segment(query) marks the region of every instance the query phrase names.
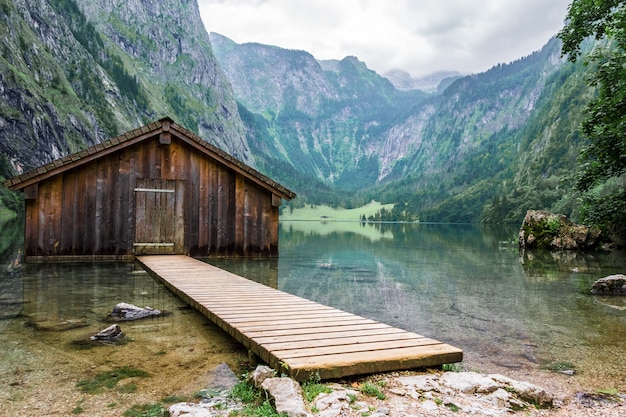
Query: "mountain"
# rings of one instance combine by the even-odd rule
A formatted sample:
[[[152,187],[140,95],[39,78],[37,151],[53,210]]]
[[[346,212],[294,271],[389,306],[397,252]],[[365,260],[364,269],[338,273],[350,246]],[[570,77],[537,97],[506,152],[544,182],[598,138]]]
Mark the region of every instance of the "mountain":
[[[377,156],[381,135],[403,120],[413,107],[427,99],[429,95],[420,91],[399,91],[385,78],[378,75],[355,57],[347,57],[338,61],[318,61],[307,52],[251,43],[239,45],[222,35],[211,33],[211,40],[215,55],[232,83],[236,98],[250,113],[256,127],[248,125],[256,140],[248,137],[257,159],[269,158],[286,162],[303,174],[346,189],[355,190],[374,184],[378,180],[380,160]]]
[[[238,44],[220,34],[210,33],[215,54],[232,84],[258,165],[285,183],[297,183],[302,201],[343,205],[357,205],[373,199],[394,203],[426,220],[474,222],[482,218],[496,221],[490,206],[503,193],[516,190],[527,198],[506,213],[499,211],[499,219],[518,222],[520,210],[559,204],[572,211],[571,203],[543,195],[545,187],[532,187],[547,178],[561,178],[574,168],[581,144],[576,134],[582,107],[589,90],[584,83],[584,68],[564,62],[560,55],[560,42],[553,38],[539,51],[508,64],[500,64],[483,73],[464,76],[440,73],[437,95],[417,90],[400,91],[386,78],[379,76],[354,57],[318,62],[309,53],[258,44]],[[560,181],[562,198],[569,198],[562,191],[567,182]],[[408,76],[396,73],[395,82]],[[324,187],[339,190],[335,196]],[[536,191],[529,199],[528,190]]]
[[[408,72],[396,69],[387,72],[383,74],[394,86],[397,90],[419,90],[431,93],[442,92],[454,81],[462,76],[462,74],[456,71],[442,71],[418,78],[413,78]]]
[[[0,159],[0,166],[11,167],[16,172],[30,169],[166,115],[172,116],[191,130],[248,163],[253,163],[231,87],[216,62],[195,1],[181,0],[152,1],[148,0],[86,0],[78,2],[71,0],[0,0],[0,33],[2,52],[0,59]]]
[[[416,80],[400,72],[379,76],[356,57],[320,61],[307,52],[254,43],[238,44],[216,33],[206,34],[195,0],[81,0],[0,0],[0,174],[7,177],[167,115],[241,160],[299,193],[294,205],[325,203],[350,208],[373,200],[395,204],[395,213],[385,213],[386,218],[465,222],[488,221],[520,222],[526,208],[558,210],[570,215],[578,209],[571,189],[577,156],[584,143],[577,131],[585,102],[594,94],[585,84],[587,67],[562,61],[559,42],[552,38],[541,50],[508,64],[501,64],[478,75],[438,74],[427,80]]]

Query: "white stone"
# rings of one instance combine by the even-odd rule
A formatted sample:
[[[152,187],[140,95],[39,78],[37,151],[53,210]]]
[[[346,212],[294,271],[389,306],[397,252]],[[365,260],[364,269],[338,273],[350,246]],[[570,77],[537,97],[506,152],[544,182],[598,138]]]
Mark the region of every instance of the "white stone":
[[[437,411],[439,408],[436,402],[432,400],[426,400],[421,403],[420,406],[422,409],[428,412]]]
[[[473,372],[446,372],[440,376],[440,383],[448,387],[462,392],[466,394],[481,393],[490,393],[500,388],[500,384],[487,376]]]
[[[509,406],[509,402],[512,398],[510,393],[503,389],[499,388],[487,397],[489,401],[495,406],[503,408],[505,407],[508,408]]]
[[[438,393],[440,387],[438,381],[437,383],[438,377],[437,375],[420,375],[416,376],[398,377],[397,380],[402,383],[406,387],[410,387],[415,389],[415,390],[424,392],[427,391],[437,391]]]
[[[249,378],[253,383],[256,388],[260,388],[265,379],[275,376],[275,371],[267,366],[261,365],[256,367],[254,371],[249,375]]]
[[[208,407],[200,404],[186,403],[178,403],[170,406],[169,411],[171,417],[214,417],[215,415],[213,411]]]
[[[290,417],[307,417],[310,415],[306,410],[300,386],[297,382],[290,378],[279,378],[274,377],[267,378],[261,383],[261,388],[267,392],[274,400],[276,411],[279,413],[285,413]]]

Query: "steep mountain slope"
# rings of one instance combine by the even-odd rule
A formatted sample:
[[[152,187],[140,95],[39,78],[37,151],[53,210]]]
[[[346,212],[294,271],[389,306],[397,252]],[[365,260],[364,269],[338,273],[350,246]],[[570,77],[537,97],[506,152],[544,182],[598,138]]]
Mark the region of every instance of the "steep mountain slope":
[[[377,148],[381,133],[391,128],[413,107],[424,101],[429,96],[421,91],[397,91],[390,82],[369,69],[355,57],[347,57],[340,61],[317,62],[310,53],[257,44],[238,44],[218,34],[212,33],[211,40],[216,56],[233,85],[237,100],[251,112],[251,117],[259,117],[251,128],[258,141],[250,144],[261,152],[254,153],[262,159],[266,157],[286,161],[303,174],[353,190],[374,184],[378,176],[378,158],[369,158],[373,148]]]
[[[41,164],[167,114],[231,154],[299,193],[298,203],[327,203],[349,207],[374,199],[395,204],[399,211],[390,215],[395,218],[447,221],[519,221],[520,211],[529,208],[557,208],[572,212],[577,210],[571,193],[566,192],[582,141],[577,132],[582,107],[592,92],[585,84],[585,67],[562,62],[559,43],[554,39],[533,55],[479,74],[443,80],[437,92],[402,91],[354,57],[318,62],[310,53],[257,44],[238,44],[218,34],[206,34],[195,0],[83,0],[0,0],[0,175],[7,176]]]
[[[190,129],[248,163],[253,163],[231,88],[216,63],[195,1],[172,0],[165,3],[148,0],[114,1],[81,1],[80,6],[72,0],[0,0],[0,44],[3,51],[0,63],[0,156],[5,161],[0,167],[13,166],[13,172],[1,172],[5,176],[28,169],[166,115],[170,115]]]
[[[495,196],[497,181],[511,180],[543,158],[553,158],[554,146],[543,146],[538,157],[536,149],[521,148],[519,141],[530,120],[543,119],[542,127],[566,136],[576,129],[577,125],[557,125],[542,114],[555,111],[549,98],[551,94],[579,94],[554,88],[554,77],[565,64],[560,56],[560,43],[555,39],[550,40],[543,49],[509,64],[497,66],[485,72],[456,79],[440,94],[431,95],[402,93],[353,57],[338,61],[316,61],[309,53],[256,44],[238,44],[218,34],[211,34],[216,56],[232,82],[241,110],[258,163],[278,178],[289,183],[304,175],[346,192],[353,192],[351,199],[356,205],[370,198],[396,203],[427,220],[476,221],[481,217],[484,205]],[[299,195],[312,202],[346,204],[347,198],[333,198],[323,192],[325,200],[319,200],[320,183],[312,180],[310,189],[304,183]],[[577,143],[564,142],[570,156],[577,154]],[[549,104],[538,108],[540,97]],[[525,176],[524,184],[537,179]],[[567,158],[569,168],[575,162]]]

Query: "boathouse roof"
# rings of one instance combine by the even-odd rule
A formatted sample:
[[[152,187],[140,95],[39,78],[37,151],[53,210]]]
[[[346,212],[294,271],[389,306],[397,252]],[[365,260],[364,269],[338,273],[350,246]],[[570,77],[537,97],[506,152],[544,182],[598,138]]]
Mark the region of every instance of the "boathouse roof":
[[[178,124],[172,118],[166,117],[154,122],[117,136],[80,151],[73,153],[32,170],[4,181],[3,185],[12,190],[19,190],[66,171],[88,163],[96,159],[150,138],[157,134],[162,134],[162,140],[166,140],[170,134],[175,136],[203,153],[255,182],[264,188],[287,200],[293,199],[296,194],[203,139],[191,131]]]

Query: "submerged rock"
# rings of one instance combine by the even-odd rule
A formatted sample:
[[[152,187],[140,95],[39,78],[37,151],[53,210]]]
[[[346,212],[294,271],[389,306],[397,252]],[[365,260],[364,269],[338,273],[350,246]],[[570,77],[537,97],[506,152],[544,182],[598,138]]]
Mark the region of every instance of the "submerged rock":
[[[200,403],[183,402],[171,405],[168,410],[171,417],[218,417],[232,415],[239,415],[239,411],[243,408],[241,402],[230,395],[232,388],[240,381],[226,363],[222,363],[207,373],[208,380],[206,388],[202,390],[198,393],[201,399]]]
[[[90,340],[102,343],[114,343],[119,340],[125,337],[125,336],[121,329],[119,325],[115,324],[102,330],[96,334],[90,337]]]
[[[127,303],[118,303],[114,308],[107,318],[112,321],[127,321],[136,320],[148,317],[157,316],[162,314],[161,310],[153,309],[147,306],[143,308]]]
[[[546,211],[534,210],[528,210],[521,227],[519,234],[519,244],[522,249],[531,248],[558,250],[583,250],[595,248],[600,242],[601,232],[599,228],[575,224],[568,219],[566,215],[554,214]]]
[[[592,286],[591,293],[597,295],[619,295],[626,296],[626,275],[620,274],[615,274],[597,280]]]
[[[209,372],[207,376],[208,377],[207,388],[209,390],[217,391],[222,392],[226,392],[230,391],[233,387],[239,383],[239,379],[226,363],[221,363]]]
[[[61,321],[49,320],[33,320],[27,323],[34,328],[39,331],[43,331],[60,332],[76,329],[84,327],[89,326],[88,322],[82,319],[70,319]]]

